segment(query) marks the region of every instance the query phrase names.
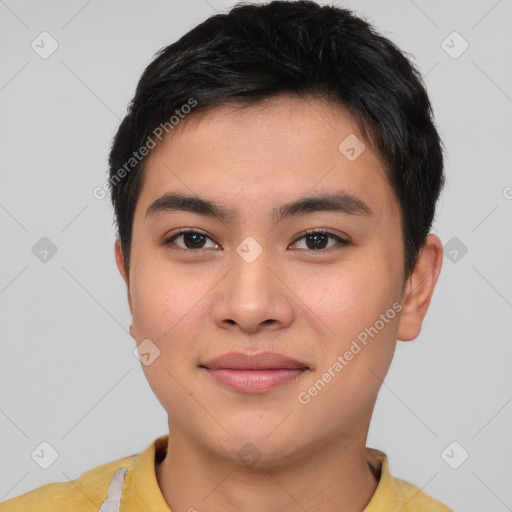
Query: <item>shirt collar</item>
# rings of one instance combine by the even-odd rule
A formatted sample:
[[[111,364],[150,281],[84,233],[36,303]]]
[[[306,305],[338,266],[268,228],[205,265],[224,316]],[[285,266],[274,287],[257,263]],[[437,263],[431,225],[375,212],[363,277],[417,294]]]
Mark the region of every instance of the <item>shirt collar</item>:
[[[165,457],[168,444],[168,433],[156,439],[143,451],[135,457],[133,467],[127,473],[124,487],[126,491],[122,495],[129,493],[136,504],[154,512],[171,512],[158,485],[155,467],[155,458],[160,461]],[[363,512],[379,512],[383,510],[393,510],[401,505],[399,492],[396,481],[390,473],[386,454],[376,449],[366,447],[366,458],[378,482],[377,489]]]

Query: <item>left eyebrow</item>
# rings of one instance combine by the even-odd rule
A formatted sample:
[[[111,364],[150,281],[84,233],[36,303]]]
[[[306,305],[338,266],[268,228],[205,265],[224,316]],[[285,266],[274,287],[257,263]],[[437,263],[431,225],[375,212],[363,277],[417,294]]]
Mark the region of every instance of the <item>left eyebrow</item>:
[[[274,207],[271,213],[272,220],[277,223],[288,217],[294,217],[311,213],[325,211],[332,211],[345,214],[354,215],[372,216],[373,212],[363,200],[342,190],[334,193],[317,195],[306,197]],[[238,218],[237,211],[227,208],[215,202],[195,196],[188,196],[173,192],[168,192],[150,204],[146,211],[146,216],[175,211],[188,211],[207,216],[214,217],[227,222],[232,222]]]
[[[281,205],[273,209],[272,216],[275,222],[280,222],[283,218],[308,214],[311,213],[325,211],[331,211],[351,215],[373,216],[373,213],[369,206],[361,199],[342,190],[337,192],[329,194],[323,194],[302,198],[298,200]]]

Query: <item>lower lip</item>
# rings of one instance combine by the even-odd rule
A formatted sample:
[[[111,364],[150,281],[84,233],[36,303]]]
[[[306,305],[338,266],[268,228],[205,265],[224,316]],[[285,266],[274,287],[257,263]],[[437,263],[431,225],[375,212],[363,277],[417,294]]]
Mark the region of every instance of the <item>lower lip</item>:
[[[239,392],[250,393],[259,393],[267,391],[289,382],[297,380],[307,369],[273,369],[259,370],[205,369],[211,376],[220,383],[226,385]]]

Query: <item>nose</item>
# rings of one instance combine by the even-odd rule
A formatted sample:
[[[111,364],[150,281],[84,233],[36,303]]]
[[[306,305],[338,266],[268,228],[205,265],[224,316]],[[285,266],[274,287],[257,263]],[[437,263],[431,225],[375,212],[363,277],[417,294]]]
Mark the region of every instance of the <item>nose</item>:
[[[252,334],[264,329],[273,330],[289,326],[293,318],[293,306],[291,301],[293,293],[285,284],[278,274],[282,274],[264,251],[255,261],[249,262],[235,254],[233,266],[220,284],[219,294],[213,308],[214,322],[223,329],[240,330]]]

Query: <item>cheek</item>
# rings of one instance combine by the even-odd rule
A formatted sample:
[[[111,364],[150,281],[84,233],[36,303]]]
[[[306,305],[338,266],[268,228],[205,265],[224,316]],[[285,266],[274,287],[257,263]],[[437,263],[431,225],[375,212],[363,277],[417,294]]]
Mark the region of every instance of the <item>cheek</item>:
[[[202,280],[194,279],[189,275],[188,270],[180,270],[169,265],[162,267],[156,263],[138,269],[133,286],[132,297],[133,317],[134,327],[140,336],[147,337],[153,336],[162,342],[168,337],[172,337],[173,331],[177,330],[183,322],[187,323],[188,315],[200,306],[199,299],[204,293],[206,284]]]
[[[317,345],[319,349],[319,372],[326,371],[334,365],[340,355],[343,359],[343,370],[335,373],[344,377],[336,379],[333,388],[342,385],[355,389],[363,384],[367,389],[371,378],[378,385],[378,379],[371,372],[381,376],[386,373],[392,358],[396,344],[400,307],[397,281],[375,261],[367,265],[362,265],[360,259],[356,262],[347,262],[343,269],[331,270],[328,278],[320,279],[308,278],[304,283],[303,294],[308,297],[312,318],[320,318],[323,332]]]
[[[136,275],[137,280],[134,284],[133,311],[133,334],[138,344],[149,338],[158,356],[151,365],[143,367],[146,377],[159,400],[170,400],[184,391],[178,382],[186,382],[190,371],[195,371],[200,357],[200,350],[205,338],[205,323],[208,316],[208,292],[215,284],[214,275],[200,275],[197,271],[173,267],[167,262],[165,266],[155,263],[141,267]]]
[[[150,339],[149,351],[155,353],[155,358],[148,364],[142,364],[142,369],[153,392],[165,410],[179,417],[193,415],[194,404],[190,404],[190,397],[186,390],[190,371],[194,371],[198,360],[197,348],[200,337],[200,319],[205,316],[200,299],[205,294],[205,288],[189,278],[186,272],[170,271],[170,264],[163,268],[155,264],[143,267],[139,266],[133,286],[133,321],[134,335],[138,343]]]
[[[328,272],[320,273],[305,273],[302,280],[296,282],[297,294],[309,308],[312,313],[330,327],[330,336],[342,339],[357,335],[361,330],[374,324],[393,304],[399,297],[396,283],[391,276],[375,264],[362,265],[361,261],[353,262],[345,261],[343,267],[336,268],[332,267]]]
[[[317,342],[318,365],[314,373],[301,390],[301,404],[310,401],[305,407],[314,412],[311,417],[322,417],[325,424],[333,426],[342,424],[349,417],[354,417],[371,410],[382,381],[390,365],[396,344],[396,337],[399,315],[393,305],[395,298],[391,291],[392,283],[383,281],[378,271],[358,271],[354,268],[337,274],[333,272],[330,279],[318,288],[322,293],[310,294],[310,304],[315,316],[320,316],[327,327]]]

